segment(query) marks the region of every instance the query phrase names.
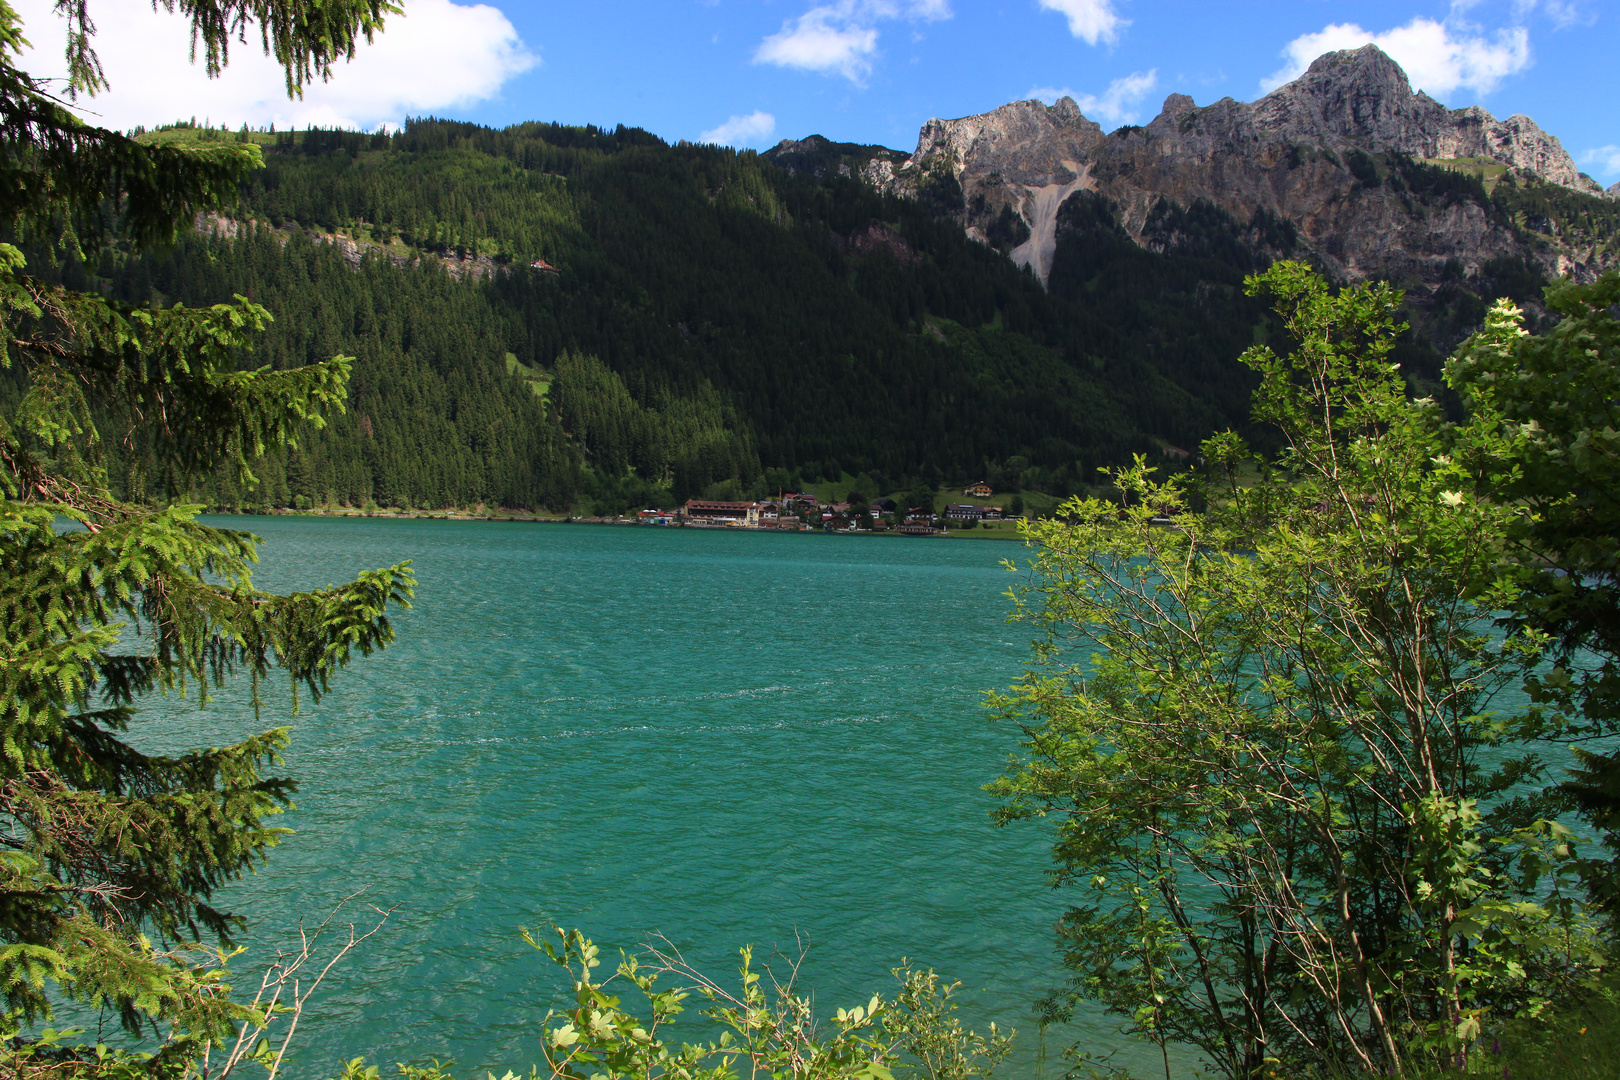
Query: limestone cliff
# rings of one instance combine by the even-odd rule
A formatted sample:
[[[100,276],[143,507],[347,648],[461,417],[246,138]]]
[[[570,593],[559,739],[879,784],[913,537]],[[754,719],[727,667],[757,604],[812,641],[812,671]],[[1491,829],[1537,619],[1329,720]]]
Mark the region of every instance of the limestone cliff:
[[[1300,78],[1249,104],[1226,98],[1202,108],[1184,94],[1171,94],[1151,124],[1105,133],[1070,100],[1014,102],[979,116],[926,122],[911,157],[873,156],[859,171],[868,181],[891,193],[931,199],[978,238],[989,240],[1047,280],[1062,229],[1059,210],[1075,191],[1092,191],[1111,201],[1119,222],[1137,243],[1153,247],[1160,238],[1143,232],[1165,205],[1210,204],[1268,253],[1310,257],[1341,278],[1383,275],[1422,293],[1439,282],[1477,275],[1486,264],[1524,260],[1545,272],[1588,277],[1620,262],[1620,239],[1612,225],[1620,184],[1606,192],[1578,170],[1557,139],[1520,114],[1499,121],[1480,107],[1452,110],[1411,87],[1403,70],[1372,45],[1322,56]],[[1505,192],[1541,192],[1537,206],[1579,204],[1572,228],[1556,212],[1534,213],[1504,205]]]
[[[1451,111],[1422,92],[1413,93],[1403,70],[1376,46],[1368,45],[1358,50],[1330,53],[1318,58],[1302,76],[1249,106],[1258,133],[1272,138],[1358,146],[1366,150],[1397,151],[1419,158],[1442,159],[1486,158],[1556,184],[1592,194],[1602,193],[1598,184],[1580,174],[1557,139],[1541,130],[1528,116],[1516,115],[1500,121],[1478,106]]]

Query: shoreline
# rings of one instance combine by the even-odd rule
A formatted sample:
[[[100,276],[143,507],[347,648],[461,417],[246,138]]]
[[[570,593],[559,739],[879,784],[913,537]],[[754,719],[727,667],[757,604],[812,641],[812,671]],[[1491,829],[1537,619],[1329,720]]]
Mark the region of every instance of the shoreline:
[[[486,512],[456,511],[416,511],[341,509],[300,510],[282,508],[260,513],[210,509],[204,513],[248,517],[356,518],[380,520],[425,520],[570,525],[602,525],[662,529],[687,528],[767,534],[852,536],[957,539],[971,539],[995,541],[1018,541],[1022,539],[1014,532],[1002,536],[998,530],[965,529],[947,530],[921,537],[892,530],[848,530],[736,528],[732,526],[690,523],[657,525],[623,517],[576,517],[547,515],[517,511]]]

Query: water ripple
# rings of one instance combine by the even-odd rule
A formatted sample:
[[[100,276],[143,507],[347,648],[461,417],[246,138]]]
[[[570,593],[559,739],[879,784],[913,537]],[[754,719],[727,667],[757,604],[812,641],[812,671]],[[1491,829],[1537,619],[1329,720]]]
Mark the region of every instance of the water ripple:
[[[287,768],[301,783],[290,836],[259,873],[228,889],[223,899],[251,919],[250,964],[359,886],[373,902],[400,907],[386,929],[331,975],[312,1011],[290,1080],[326,1075],[341,1059],[454,1060],[460,1074],[525,1067],[537,1059],[540,1018],[567,990],[516,930],[555,922],[584,929],[611,955],[661,931],[712,970],[730,970],[739,944],[791,950],[798,935],[811,942],[803,977],[825,1007],[865,1000],[902,956],[962,979],[969,1023],[1019,1027],[1025,1034],[1013,1076],[1039,1073],[1031,1001],[1061,979],[1049,929],[1064,907],[1047,882],[1049,835],[1039,826],[996,830],[983,786],[1015,747],[1015,733],[986,721],[981,693],[1016,678],[1028,647],[1005,623],[1008,545],[670,530],[256,518],[249,527],[266,540],[257,582],[272,589],[310,588],[411,557],[421,582],[416,608],[397,617],[398,644],[345,670],[329,696],[297,718]],[[215,744],[256,729],[245,702],[228,697],[201,714],[172,700],[142,716],[138,735],[151,750]],[[1113,1046],[1109,1025],[1092,1021],[1050,1039],[1055,1047],[1075,1035]]]

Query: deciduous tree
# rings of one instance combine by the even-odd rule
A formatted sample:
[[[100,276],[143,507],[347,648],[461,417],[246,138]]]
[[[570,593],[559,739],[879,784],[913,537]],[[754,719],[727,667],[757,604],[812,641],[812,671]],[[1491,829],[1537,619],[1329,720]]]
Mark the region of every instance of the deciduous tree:
[[[1024,729],[1024,753],[999,783],[1004,820],[1055,815],[1055,880],[1078,894],[1059,931],[1073,980],[1047,1002],[1055,1016],[1092,997],[1148,1038],[1193,1044],[1226,1077],[1257,1077],[1274,1061],[1396,1072],[1466,1054],[1486,1018],[1533,1010],[1592,971],[1598,956],[1573,870],[1571,835],[1557,823],[1498,813],[1505,792],[1542,774],[1523,740],[1539,732],[1534,716],[1495,715],[1494,695],[1519,685],[1541,656],[1546,636],[1532,627],[1493,633],[1492,615],[1517,601],[1517,573],[1503,554],[1522,509],[1480,496],[1500,483],[1522,449],[1523,432],[1484,420],[1452,428],[1432,401],[1411,401],[1389,354],[1399,333],[1399,293],[1377,282],[1334,291],[1301,264],[1279,263],[1249,285],[1270,298],[1296,346],[1286,357],[1257,346],[1243,357],[1261,376],[1255,416],[1280,428],[1286,451],[1251,483],[1247,450],[1230,434],[1207,441],[1202,451],[1222,483],[1196,493],[1209,509],[1194,515],[1189,484],[1157,480],[1142,462],[1113,476],[1125,503],[1071,499],[1054,519],[1026,527],[1036,552],[1031,583],[1018,594],[1016,614],[1040,629],[1033,668],[1001,703]]]
[[[1526,508],[1510,533],[1510,549],[1524,580],[1510,625],[1543,631],[1553,643],[1552,669],[1532,677],[1529,690],[1548,712],[1547,737],[1571,743],[1579,765],[1575,776],[1550,792],[1553,805],[1572,804],[1609,836],[1611,850],[1620,847],[1620,757],[1602,749],[1620,729],[1620,272],[1612,271],[1591,283],[1562,282],[1546,289],[1546,309],[1559,320],[1548,332],[1533,337],[1524,330],[1521,310],[1504,300],[1489,313],[1484,329],[1467,341],[1447,366],[1446,377],[1474,413],[1520,443],[1517,470],[1503,470],[1493,493],[1497,500]],[[1612,861],[1590,867],[1589,880],[1611,913],[1620,899],[1620,867]]]

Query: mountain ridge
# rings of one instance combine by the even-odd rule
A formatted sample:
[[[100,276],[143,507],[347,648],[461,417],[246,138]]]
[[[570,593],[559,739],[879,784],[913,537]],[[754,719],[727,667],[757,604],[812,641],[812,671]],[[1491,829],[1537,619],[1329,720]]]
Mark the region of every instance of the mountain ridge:
[[[226,220],[206,220],[171,251],[134,257],[113,245],[84,259],[31,251],[30,266],[133,304],[212,304],[245,294],[279,315],[243,364],[279,368],[342,352],[356,357],[348,411],[282,461],[263,463],[263,497],[218,484],[207,500],[363,505],[592,507],[599,512],[863,477],[878,491],[971,478],[1054,496],[1095,487],[1098,467],[1144,455],[1173,468],[1170,451],[1232,426],[1260,445],[1271,434],[1249,421],[1252,375],[1237,358],[1256,341],[1283,347],[1280,329],[1243,280],[1278,257],[1310,258],[1345,277],[1382,272],[1406,290],[1413,328],[1393,355],[1416,394],[1436,394],[1443,355],[1504,294],[1527,307],[1533,328],[1547,325],[1535,304],[1553,262],[1613,255],[1620,205],[1492,161],[1441,167],[1379,144],[1347,145],[1337,135],[1277,137],[1256,127],[1250,106],[1173,97],[1153,124],[1104,133],[1072,103],[1017,102],[990,115],[931,125],[918,154],[807,137],[765,154],[662,140],[642,130],[526,123],[499,130],[452,121],[414,120],[397,133],[163,130],[147,137],[188,142],[258,141],[265,157]],[[1338,115],[1318,101],[1271,125],[1407,124],[1352,84]],[[137,492],[156,466],[136,447],[109,467]],[[885,191],[861,175],[885,169],[910,187]],[[1004,255],[1040,263],[1041,281]]]
[[[1209,203],[1243,223],[1262,213],[1290,223],[1298,239],[1297,251],[1262,254],[1306,256],[1341,280],[1380,275],[1416,287],[1418,299],[1458,273],[1473,279],[1492,261],[1523,258],[1547,275],[1587,279],[1620,262],[1620,247],[1611,231],[1578,236],[1492,203],[1492,190],[1548,188],[1550,198],[1620,200],[1620,183],[1606,191],[1579,170],[1559,141],[1522,113],[1499,120],[1478,105],[1453,110],[1412,88],[1403,69],[1374,45],[1319,56],[1301,76],[1249,104],[1227,97],[1202,107],[1186,94],[1170,94],[1154,120],[1106,133],[1067,96],[1050,105],[1034,100],[1012,102],[974,117],[929,120],[921,127],[916,150],[902,161],[894,151],[875,149],[857,173],[882,192],[929,201],[975,238],[997,246],[1049,284],[1063,203],[1079,191],[1096,192],[1113,203],[1118,222],[1138,244],[1157,204]],[[1434,176],[1435,170],[1479,181],[1478,190]],[[784,142],[766,156],[786,158]]]

